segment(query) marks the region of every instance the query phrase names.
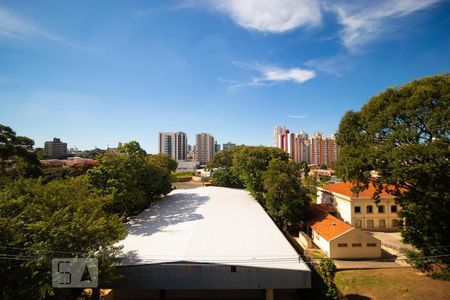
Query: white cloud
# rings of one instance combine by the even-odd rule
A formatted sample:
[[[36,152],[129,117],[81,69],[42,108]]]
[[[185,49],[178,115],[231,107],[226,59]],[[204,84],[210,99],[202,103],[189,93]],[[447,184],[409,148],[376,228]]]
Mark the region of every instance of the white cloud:
[[[91,52],[99,52],[93,49],[76,44],[58,35],[52,33],[36,23],[5,8],[0,5],[0,39],[3,38],[20,40],[37,39],[43,39],[76,49]]]
[[[230,87],[232,89],[238,88],[244,86],[254,86],[271,85],[282,82],[292,82],[300,84],[311,79],[315,77],[316,75],[315,71],[298,68],[291,68],[285,69],[268,65],[263,65],[259,64],[253,65],[240,62],[234,62],[235,65],[242,68],[249,69],[257,71],[259,75],[248,82],[235,84]]]
[[[340,5],[335,5],[330,8],[337,14],[338,22],[344,27],[339,33],[342,42],[345,47],[351,51],[358,51],[362,45],[372,41],[386,34],[391,30],[393,30],[392,21],[409,15],[415,12],[426,9],[441,0],[397,0],[395,1],[385,0],[383,1],[371,1],[362,3],[358,2],[360,6]],[[376,3],[367,7],[366,3]]]
[[[304,114],[300,115],[289,115],[288,118],[295,119],[304,119],[308,117],[308,115]]]
[[[212,8],[225,13],[229,15],[236,23],[245,28],[265,32],[280,33],[304,26],[314,26],[320,24],[321,20],[321,13],[319,0],[229,0],[215,0],[208,3]]]
[[[57,36],[53,35],[49,33],[30,21],[0,6],[0,36],[17,39],[21,39],[37,37],[42,37],[47,39],[56,40],[61,40],[61,38]]]

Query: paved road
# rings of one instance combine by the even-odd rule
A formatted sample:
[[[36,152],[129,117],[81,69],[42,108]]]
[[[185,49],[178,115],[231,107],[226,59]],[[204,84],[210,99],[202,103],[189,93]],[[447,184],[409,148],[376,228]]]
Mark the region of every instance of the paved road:
[[[411,250],[415,249],[410,245],[403,242],[402,239],[400,232],[384,232],[368,231],[366,232],[370,234],[381,241],[383,246],[387,246],[392,248],[396,248],[398,249],[402,248],[410,250]]]
[[[400,268],[409,267],[410,269],[410,266],[406,266],[398,264],[398,263],[392,260],[385,260],[387,261],[379,260],[364,260],[358,261],[338,260],[334,260],[335,263],[337,268],[341,270],[350,269],[373,269],[396,268]]]

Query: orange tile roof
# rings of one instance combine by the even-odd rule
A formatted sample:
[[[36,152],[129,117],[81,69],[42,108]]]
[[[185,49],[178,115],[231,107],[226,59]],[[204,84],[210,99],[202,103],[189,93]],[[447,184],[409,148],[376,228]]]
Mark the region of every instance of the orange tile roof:
[[[342,234],[354,228],[352,226],[322,210],[319,206],[313,205],[312,210],[313,215],[313,219],[307,222],[308,227],[309,226],[317,233],[322,237],[329,241]]]
[[[324,186],[322,186],[323,189],[340,194],[351,197],[372,197],[376,190],[375,186],[371,183],[368,189],[359,192],[358,196],[357,196],[353,193],[352,189],[355,185],[353,183],[349,182],[343,182],[339,183],[336,183]],[[390,194],[383,190],[380,195],[382,197],[391,197],[394,196]],[[391,189],[394,189],[394,186],[387,186]]]

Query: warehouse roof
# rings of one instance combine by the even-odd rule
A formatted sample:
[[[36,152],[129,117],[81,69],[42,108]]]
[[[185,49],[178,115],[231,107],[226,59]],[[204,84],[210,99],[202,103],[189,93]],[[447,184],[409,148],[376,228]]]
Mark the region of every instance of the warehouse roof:
[[[128,224],[128,235],[120,244],[124,246],[123,250],[127,256],[122,265],[135,265],[180,262],[208,263],[282,269],[304,271],[310,271],[307,266],[299,257],[297,253],[260,205],[247,191],[243,190],[218,187],[200,187],[195,189],[183,190],[176,190],[140,214]]]

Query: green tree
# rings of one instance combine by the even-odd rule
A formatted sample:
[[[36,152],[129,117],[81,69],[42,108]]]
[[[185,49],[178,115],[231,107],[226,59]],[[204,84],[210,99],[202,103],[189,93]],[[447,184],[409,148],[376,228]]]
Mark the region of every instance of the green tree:
[[[155,165],[159,166],[172,172],[175,172],[177,168],[178,164],[176,160],[175,160],[170,156],[166,154],[162,153],[154,155],[149,155],[149,162],[153,163]]]
[[[236,176],[232,173],[231,169],[223,168],[218,168],[213,171],[212,180],[212,184],[216,186],[235,188],[242,188],[244,187],[242,181]]]
[[[406,221],[401,228],[404,239],[422,251],[424,256],[436,256],[448,254],[448,246],[450,242],[450,192],[448,187],[450,180],[450,75],[438,75],[417,80],[398,88],[390,88],[371,99],[357,112],[350,111],[341,119],[337,140],[341,147],[340,158],[336,169],[339,175],[359,185],[356,190],[366,189],[369,183],[373,183],[377,188],[376,198],[382,189],[396,196],[396,200],[402,207],[400,214]],[[445,256],[439,260],[448,264],[450,260]],[[375,181],[371,171],[376,171],[379,175]],[[390,189],[388,184],[393,185]]]
[[[279,159],[272,159],[263,175],[263,181],[265,190],[264,197],[264,201],[267,211],[277,225],[284,228],[298,229],[298,225],[306,218],[309,211],[310,201],[305,192],[301,184],[300,171],[300,165],[292,161],[286,161]]]
[[[104,206],[111,201],[110,197],[102,196],[98,193],[89,189],[85,178],[81,176],[76,178],[61,180],[55,180],[45,185],[38,179],[20,179],[11,182],[0,188],[0,252],[4,259],[0,260],[0,299],[45,299],[53,296],[58,299],[69,298],[81,291],[68,289],[53,289],[51,285],[51,259],[61,257],[95,257],[99,259],[99,274],[100,284],[106,284],[118,277],[111,264],[116,261],[120,250],[114,244],[125,237],[126,233],[125,227],[121,219],[115,215],[104,214]]]
[[[107,207],[108,211],[120,214],[127,217],[137,214],[147,207],[155,200],[171,191],[173,178],[171,170],[159,165],[155,164],[153,158],[146,155],[145,151],[141,149],[136,142],[132,142],[130,145],[126,144],[119,148],[119,152],[107,152],[99,158],[99,164],[87,172],[90,184],[94,187],[100,189],[105,194],[112,195],[112,201]]]
[[[272,147],[256,146],[246,146],[242,147],[236,147],[233,157],[231,172],[237,175],[244,184],[247,190],[251,192],[258,200],[262,200],[264,189],[263,174],[267,169],[271,160],[274,159],[278,159],[287,162],[289,159],[289,155],[280,149]]]
[[[96,159],[105,153],[108,150],[98,149],[100,148],[95,148],[95,149],[83,151],[80,155],[80,157],[85,158]]]
[[[126,143],[121,146],[118,147],[117,150],[122,153],[132,156],[143,156],[147,155],[146,151],[140,147],[140,144],[136,141],[131,141],[128,143]]]
[[[321,260],[319,266],[319,270],[322,276],[322,277],[328,288],[328,290],[326,294],[329,298],[333,299],[337,299],[336,287],[334,281],[335,276],[336,272],[336,266],[333,260],[327,258]]]
[[[32,139],[22,136],[17,136],[15,132],[9,127],[0,124],[0,177],[14,178],[25,177],[37,177],[41,174],[40,163],[35,153],[32,152],[34,142]]]
[[[303,173],[304,173],[304,174],[305,179],[308,175],[310,171],[310,169],[306,161],[304,161],[300,163],[300,167]]]

